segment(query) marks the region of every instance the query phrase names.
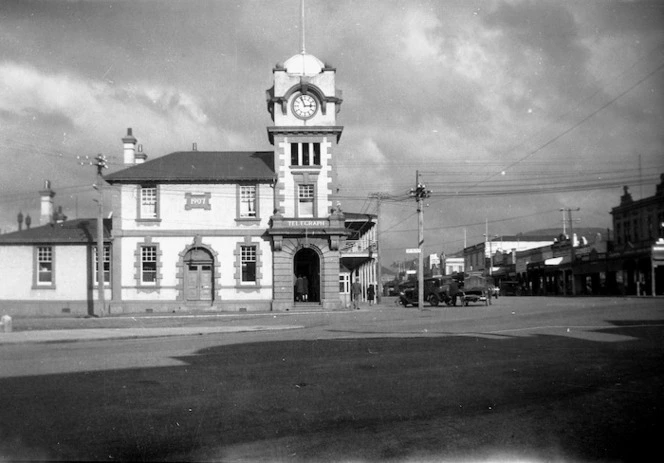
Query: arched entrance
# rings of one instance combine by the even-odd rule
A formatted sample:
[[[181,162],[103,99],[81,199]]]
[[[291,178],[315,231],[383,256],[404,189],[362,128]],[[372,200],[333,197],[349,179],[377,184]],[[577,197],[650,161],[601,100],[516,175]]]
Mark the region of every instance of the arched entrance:
[[[320,283],[320,259],[318,254],[315,250],[308,248],[303,248],[296,253],[293,260],[293,271],[296,279],[294,287],[294,297],[296,302],[320,302],[321,298]],[[306,287],[305,298],[298,297],[298,287],[302,288],[302,286]],[[302,285],[298,285],[297,278],[306,278],[306,284]]]
[[[214,260],[212,255],[206,249],[198,247],[194,247],[184,255],[183,260],[185,271],[185,299],[188,301],[207,301],[212,302],[214,291],[213,279],[214,269]]]

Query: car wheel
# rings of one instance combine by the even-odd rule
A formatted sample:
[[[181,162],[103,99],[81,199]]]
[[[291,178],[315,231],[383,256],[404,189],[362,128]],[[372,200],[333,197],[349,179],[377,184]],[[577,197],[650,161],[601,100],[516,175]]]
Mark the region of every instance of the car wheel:
[[[428,302],[429,302],[431,306],[438,306],[440,301],[439,300],[438,296],[434,294],[433,294],[429,296]]]

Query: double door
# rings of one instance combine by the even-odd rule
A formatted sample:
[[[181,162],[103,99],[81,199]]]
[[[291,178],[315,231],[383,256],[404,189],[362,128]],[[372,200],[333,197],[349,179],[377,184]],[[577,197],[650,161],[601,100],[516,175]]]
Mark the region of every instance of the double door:
[[[187,266],[186,289],[186,296],[188,301],[212,301],[213,289],[213,268],[211,263],[188,263]]]

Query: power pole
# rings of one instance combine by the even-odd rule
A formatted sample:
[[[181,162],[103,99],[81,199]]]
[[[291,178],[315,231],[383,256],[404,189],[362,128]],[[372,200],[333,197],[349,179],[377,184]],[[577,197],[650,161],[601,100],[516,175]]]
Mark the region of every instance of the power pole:
[[[424,276],[423,255],[424,233],[423,200],[430,197],[431,191],[426,189],[426,186],[419,181],[419,171],[416,171],[416,187],[410,191],[410,195],[416,198],[418,217],[418,247],[419,251],[418,270],[418,306],[419,310],[423,310],[424,290]]]
[[[570,268],[571,280],[572,296],[576,295],[576,289],[574,269],[575,260],[574,237],[573,227],[572,212],[575,211],[580,211],[580,208],[570,209],[572,208],[561,208],[560,211],[567,212],[568,216],[568,220],[570,232]]]
[[[382,280],[381,260],[380,249],[380,243],[381,235],[380,231],[381,227],[381,218],[380,214],[381,208],[381,200],[390,197],[385,193],[378,192],[369,194],[369,197],[377,199],[377,209],[376,213],[377,217],[377,226],[376,249],[376,263],[377,267],[376,272],[377,283],[376,294],[376,303],[379,304],[381,303],[383,289]]]
[[[103,169],[108,168],[106,157],[99,153],[95,158],[90,160],[87,156],[85,158],[87,162],[81,160],[78,164],[85,165],[94,165],[97,169],[97,183],[93,186],[99,192],[99,198],[95,200],[98,204],[97,231],[97,275],[98,297],[100,308],[100,317],[104,316],[106,308],[105,297],[104,259],[104,237],[103,214],[103,184],[104,180],[102,174]]]

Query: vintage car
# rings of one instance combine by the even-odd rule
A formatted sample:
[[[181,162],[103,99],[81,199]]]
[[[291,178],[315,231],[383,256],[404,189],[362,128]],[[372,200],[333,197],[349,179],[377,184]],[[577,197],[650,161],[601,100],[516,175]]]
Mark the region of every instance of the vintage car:
[[[483,303],[484,305],[488,305],[489,301],[487,297],[487,292],[485,288],[477,287],[472,287],[474,288],[465,289],[464,294],[461,300],[462,300],[463,305],[467,306],[471,303]]]
[[[451,305],[453,301],[450,292],[450,287],[451,279],[448,277],[433,277],[424,279],[424,301],[428,302],[431,306],[438,306],[441,302],[447,305]],[[413,282],[412,284],[402,287],[399,296],[398,302],[405,307],[409,305],[417,306],[419,301],[419,292],[417,282]],[[463,292],[459,290],[457,297],[463,302]]]

